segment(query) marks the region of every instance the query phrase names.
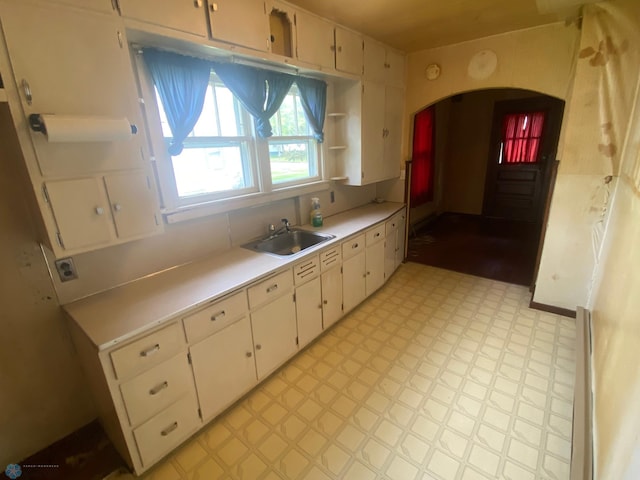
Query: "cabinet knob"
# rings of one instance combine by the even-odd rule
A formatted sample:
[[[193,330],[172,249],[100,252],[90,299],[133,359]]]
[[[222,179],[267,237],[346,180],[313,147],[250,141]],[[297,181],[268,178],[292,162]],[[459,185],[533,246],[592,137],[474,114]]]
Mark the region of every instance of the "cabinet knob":
[[[342,46],[338,46],[337,49],[337,50],[339,53],[342,52]]]
[[[104,209],[101,207],[96,207],[95,209],[95,213],[98,215],[103,215],[104,213]]]
[[[122,208],[121,204],[117,203],[116,202],[113,206],[114,210],[119,212],[120,210],[121,212]]]
[[[262,347],[261,344],[256,344],[255,348],[257,349],[255,350],[261,350]]]
[[[358,248],[359,244],[358,243],[355,243],[352,245],[352,249],[354,249]]]
[[[218,10],[218,4],[216,3],[211,3],[209,6],[211,12],[217,12]]]
[[[322,309],[322,304],[319,304],[318,307],[318,309]]]
[[[203,0],[194,0],[194,6],[197,8],[201,8],[203,4],[202,1]]]
[[[26,79],[22,79],[21,84],[25,97],[27,104],[30,105],[32,104],[32,92],[29,84],[27,80]]]
[[[329,303],[327,302],[329,301],[325,300],[324,299],[323,304],[327,305]]]
[[[251,358],[252,356],[252,352],[246,352],[246,354],[245,354],[247,358]]]

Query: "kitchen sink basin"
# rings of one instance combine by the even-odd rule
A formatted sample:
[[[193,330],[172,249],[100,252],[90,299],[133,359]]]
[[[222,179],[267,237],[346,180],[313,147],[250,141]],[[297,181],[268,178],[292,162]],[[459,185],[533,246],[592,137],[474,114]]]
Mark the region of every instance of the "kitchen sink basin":
[[[259,240],[243,245],[242,247],[255,251],[272,254],[279,256],[287,256],[296,254],[308,248],[329,240],[336,237],[333,235],[303,230],[292,229],[288,232],[284,232],[275,236]]]

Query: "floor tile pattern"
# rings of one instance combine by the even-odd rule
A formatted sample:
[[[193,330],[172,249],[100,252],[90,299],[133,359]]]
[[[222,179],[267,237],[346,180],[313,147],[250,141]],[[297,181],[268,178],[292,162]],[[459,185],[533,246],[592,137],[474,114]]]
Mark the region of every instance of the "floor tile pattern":
[[[575,332],[573,319],[528,309],[528,288],[412,263],[402,264],[386,285],[251,393],[144,476],[147,480],[202,479],[299,479],[322,480],[337,479],[372,480],[569,479]]]

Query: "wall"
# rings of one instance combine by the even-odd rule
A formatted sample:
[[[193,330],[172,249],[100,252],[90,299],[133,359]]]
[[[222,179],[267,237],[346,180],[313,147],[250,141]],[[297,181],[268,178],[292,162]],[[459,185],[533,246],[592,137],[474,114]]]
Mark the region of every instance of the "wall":
[[[28,185],[7,105],[0,103],[0,238],[0,261],[3,267],[0,271],[0,303],[2,307],[0,321],[3,343],[0,353],[0,433],[0,467],[18,461],[89,422],[95,417],[95,409],[86,389],[78,361],[67,331],[65,320],[59,308],[44,259],[39,247],[24,192]]]
[[[629,0],[587,9],[589,24],[598,25],[597,32],[620,32],[628,42],[628,47],[617,65],[608,69],[607,81],[619,85],[624,81],[625,89],[615,89],[615,95],[632,95],[622,111],[617,110],[616,125],[620,141],[614,177],[611,187],[613,201],[609,206],[610,214],[604,230],[602,255],[597,259],[594,287],[588,306],[592,312],[593,336],[594,402],[596,479],[611,480],[638,478],[640,470],[640,378],[638,374],[638,354],[640,347],[640,239],[640,79],[637,68],[640,57],[640,4]],[[610,166],[609,157],[603,160],[605,169]],[[610,100],[602,103],[614,106],[618,103]],[[593,82],[594,87],[600,83]]]

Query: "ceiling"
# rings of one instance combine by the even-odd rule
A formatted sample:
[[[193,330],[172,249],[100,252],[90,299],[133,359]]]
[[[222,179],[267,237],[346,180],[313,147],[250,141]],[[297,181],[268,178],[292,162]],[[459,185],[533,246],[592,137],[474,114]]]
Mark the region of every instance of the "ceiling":
[[[358,31],[404,52],[413,52],[433,47],[451,44],[506,32],[564,20],[578,14],[577,0],[289,0],[289,2],[338,23]]]

